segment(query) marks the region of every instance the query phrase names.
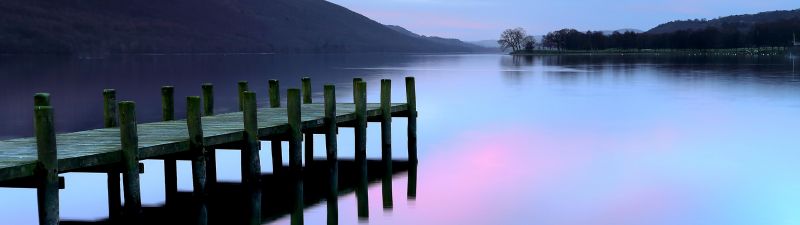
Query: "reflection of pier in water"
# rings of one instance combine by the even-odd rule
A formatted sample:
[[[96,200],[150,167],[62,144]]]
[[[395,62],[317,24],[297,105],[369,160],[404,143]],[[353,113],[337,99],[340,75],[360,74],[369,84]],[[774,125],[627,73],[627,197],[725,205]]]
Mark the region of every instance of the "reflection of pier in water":
[[[313,167],[307,168],[303,173],[301,182],[289,173],[267,174],[262,175],[260,187],[261,197],[261,223],[272,221],[286,215],[293,214],[292,223],[296,224],[303,223],[297,220],[302,214],[302,209],[327,201],[328,224],[337,224],[338,218],[338,197],[356,192],[358,200],[358,208],[359,214],[367,210],[367,199],[363,179],[370,183],[381,181],[383,205],[384,209],[390,210],[393,206],[391,199],[393,194],[391,180],[395,175],[407,173],[408,179],[407,197],[413,200],[416,196],[416,167],[406,161],[392,160],[392,173],[387,173],[386,164],[381,160],[367,160],[368,177],[361,177],[357,163],[353,160],[338,160],[338,170],[331,170],[330,164],[323,160],[318,160],[313,163]],[[208,224],[248,224],[248,210],[259,206],[252,201],[252,191],[246,184],[236,183],[218,182],[210,192],[207,200],[208,214]],[[187,218],[197,218],[197,211],[198,199],[194,198],[191,192],[179,192],[176,196],[175,201],[165,205],[154,207],[144,207],[140,218],[143,224],[182,224],[187,222]],[[61,224],[87,224],[124,224],[124,221],[114,221],[107,219],[99,221],[62,221]],[[338,176],[337,192],[331,192],[331,179]],[[303,198],[297,198],[297,193],[303,193]],[[302,199],[302,205],[297,204],[297,199]],[[366,215],[359,215],[363,220]]]
[[[187,97],[187,120],[175,121],[174,87],[166,86],[162,88],[162,110],[164,122],[136,124],[135,103],[129,101],[117,103],[115,91],[108,89],[103,92],[105,129],[101,129],[56,135],[49,94],[37,94],[34,98],[36,137],[0,141],[0,160],[0,187],[36,188],[40,225],[59,225],[59,189],[65,186],[58,174],[69,172],[104,173],[108,175],[108,200],[110,221],[129,224],[166,223],[186,224],[233,223],[230,219],[241,220],[243,224],[261,224],[264,219],[273,219],[289,209],[293,224],[303,224],[304,202],[314,203],[320,200],[318,187],[322,186],[327,200],[335,207],[340,190],[354,189],[358,200],[359,217],[368,218],[367,185],[375,173],[384,180],[384,184],[390,183],[393,172],[401,170],[404,164],[400,163],[393,169],[391,138],[391,117],[408,117],[408,155],[411,163],[416,166],[416,97],[413,77],[406,77],[406,104],[391,104],[391,80],[381,80],[380,104],[367,104],[366,82],[359,78],[353,79],[354,104],[337,104],[334,85],[324,85],[324,104],[312,104],[310,78],[302,78],[302,105],[300,89],[287,89],[287,107],[281,109],[278,80],[269,80],[269,108],[257,108],[255,93],[249,91],[247,82],[239,82],[240,113],[214,114],[213,85],[207,84],[202,85],[203,97],[195,96]],[[142,207],[139,173],[143,172],[138,160],[155,159],[164,160],[166,211]],[[217,183],[215,149],[233,149],[241,152],[241,184]],[[349,176],[339,177],[337,138],[339,127],[353,127],[355,136],[355,160],[351,163],[343,162],[341,166]],[[368,122],[379,122],[381,129],[381,162],[376,164],[367,160],[366,138]],[[183,204],[177,189],[176,159],[191,161],[193,190],[189,198],[183,197]],[[277,174],[264,176],[261,172],[259,153],[262,139],[272,142],[273,170]],[[325,163],[314,163],[313,134],[325,134]],[[284,167],[280,141],[289,142],[289,167]],[[329,224],[338,224],[338,208],[329,207]],[[120,201],[120,180],[123,188],[124,206]],[[304,186],[311,187],[309,195],[304,194]],[[390,187],[384,189],[384,195],[391,195]],[[378,169],[368,174],[369,168],[378,165]],[[272,194],[280,196],[277,202],[272,200]],[[220,219],[213,219],[215,211]]]

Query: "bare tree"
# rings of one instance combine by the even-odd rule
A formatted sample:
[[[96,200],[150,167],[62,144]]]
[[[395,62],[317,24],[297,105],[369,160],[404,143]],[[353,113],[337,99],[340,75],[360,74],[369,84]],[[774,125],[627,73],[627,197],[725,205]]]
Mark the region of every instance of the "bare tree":
[[[525,46],[528,42],[532,42],[534,41],[532,37],[527,35],[526,31],[522,28],[516,28],[512,29],[508,29],[504,31],[501,35],[500,40],[497,41],[503,51],[510,49],[513,51],[523,50]]]

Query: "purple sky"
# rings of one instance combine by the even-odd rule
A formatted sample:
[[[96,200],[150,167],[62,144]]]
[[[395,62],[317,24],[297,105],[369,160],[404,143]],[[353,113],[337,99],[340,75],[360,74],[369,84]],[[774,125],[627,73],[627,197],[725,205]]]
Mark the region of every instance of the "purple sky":
[[[755,13],[764,11],[796,9],[800,7],[800,1],[796,0],[626,0],[611,1],[591,0],[329,0],[385,24],[400,25],[419,34],[458,38],[470,41],[496,38],[503,29],[514,27],[522,27],[532,34],[544,34],[550,31],[568,27],[580,30],[612,30],[624,28],[647,30],[661,23],[681,19],[706,18],[710,19],[727,15]]]

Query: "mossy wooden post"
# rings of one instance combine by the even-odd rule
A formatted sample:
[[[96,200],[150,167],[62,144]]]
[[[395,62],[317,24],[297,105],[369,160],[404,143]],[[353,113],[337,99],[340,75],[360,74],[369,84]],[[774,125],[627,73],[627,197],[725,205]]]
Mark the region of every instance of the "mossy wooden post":
[[[177,168],[175,159],[164,159],[164,170],[165,192],[165,197],[167,205],[173,204],[178,191],[177,188]],[[175,119],[174,112],[174,87],[170,86],[165,86],[161,88],[162,110],[162,121],[171,121]]]
[[[305,165],[309,166],[313,163],[314,155],[313,132],[309,131],[309,132],[305,133],[304,137],[305,145],[304,143],[305,149]],[[312,100],[311,81],[309,77],[302,77],[302,90],[303,104],[311,104]]]
[[[354,99],[355,101],[355,114],[356,118],[355,131],[355,160],[357,169],[357,173],[358,180],[356,188],[356,193],[358,209],[358,218],[368,218],[369,216],[368,198],[367,187],[368,183],[367,178],[366,142],[367,117],[366,114],[366,82],[361,81],[356,82]]]
[[[326,200],[327,200],[327,225],[334,225],[338,224],[338,161],[337,138],[338,129],[336,122],[336,104],[335,85],[324,85],[324,107],[325,109],[324,120],[326,143],[326,153],[329,175],[329,187]]]
[[[120,174],[117,170],[112,170],[107,172],[108,205],[109,209],[109,218],[113,220],[117,219],[121,214],[120,178]],[[116,93],[114,89],[107,89],[103,91],[103,106],[104,128],[110,128],[117,127],[118,122],[117,118],[116,101]]]
[[[49,104],[49,94],[40,93],[35,95],[34,120],[37,149],[37,168],[36,172],[39,183],[37,190],[37,196],[39,220],[39,224],[46,225],[55,225],[59,223],[59,186],[57,153],[53,113],[53,109]]]
[[[293,174],[299,173],[302,169],[302,155],[301,146],[302,146],[301,121],[300,89],[289,89],[287,92],[287,109],[289,129],[289,167]]]
[[[256,94],[253,92],[245,91],[243,94],[243,117],[245,136],[244,134],[245,139],[243,148],[241,152],[242,174],[242,181],[256,183],[260,180],[261,171],[259,154],[260,146],[260,141],[258,138],[258,126],[257,113]]]
[[[364,80],[361,78],[353,78],[353,93],[354,101],[353,99],[354,103],[356,101],[355,98],[357,90],[357,88],[356,87],[358,82],[362,82]]]
[[[138,140],[135,107],[135,103],[130,101],[123,101],[118,104],[120,123],[120,133],[122,154],[123,174],[123,181],[125,204],[125,209],[126,215],[132,217],[133,221],[137,221],[141,208],[141,201],[138,162]]]
[[[248,91],[249,91],[248,82],[246,81],[239,81],[238,84],[238,93],[239,107],[239,111],[243,111],[244,107],[244,93]]]
[[[391,124],[392,120],[391,109],[391,80],[387,79],[383,79],[381,82],[381,92],[380,109],[381,113],[382,159],[384,166],[384,174],[382,178],[382,189],[383,205],[384,209],[389,209],[393,208],[392,177],[393,170],[392,161],[391,134]]]
[[[50,97],[49,93],[38,93],[34,95],[34,106],[51,106],[50,101]]]
[[[213,84],[209,83],[202,84],[202,92],[203,114],[205,116],[214,116],[214,103],[213,88]],[[216,164],[216,154],[215,149],[207,148],[205,149],[206,161],[206,168],[207,182],[210,186],[217,182]]]
[[[366,82],[361,81],[356,83],[355,87],[356,91],[354,96],[355,104],[355,115],[356,119],[355,124],[355,157],[356,161],[366,161],[366,131],[367,127],[366,104]]]
[[[241,152],[242,156],[242,180],[249,194],[248,200],[249,200],[247,215],[248,224],[254,225],[261,224],[261,196],[260,179],[261,171],[259,154],[260,146],[260,141],[258,137],[257,111],[256,96],[254,92],[246,91],[242,92],[243,106],[244,138],[244,145]]]
[[[418,114],[416,105],[415,81],[414,77],[405,77],[406,85],[406,91],[408,110],[408,152],[409,162],[413,164],[418,163],[417,148],[417,118]]]
[[[282,161],[282,145],[280,139],[270,139],[271,147],[272,159],[273,173],[278,173],[281,169],[283,164]],[[278,108],[281,106],[280,99],[280,89],[278,80],[269,80],[269,108]]]
[[[186,120],[189,137],[189,150],[192,157],[192,161],[193,193],[196,200],[198,201],[196,215],[196,224],[207,224],[207,210],[205,201],[206,195],[207,178],[205,150],[203,140],[203,135],[201,117],[201,100],[199,96],[191,96],[187,98],[187,113]]]
[[[391,109],[391,80],[387,79],[383,79],[381,82],[381,98],[380,102],[381,120],[381,130],[382,156],[382,160],[388,173],[391,174],[392,172],[392,159],[391,136],[391,124],[392,120]]]

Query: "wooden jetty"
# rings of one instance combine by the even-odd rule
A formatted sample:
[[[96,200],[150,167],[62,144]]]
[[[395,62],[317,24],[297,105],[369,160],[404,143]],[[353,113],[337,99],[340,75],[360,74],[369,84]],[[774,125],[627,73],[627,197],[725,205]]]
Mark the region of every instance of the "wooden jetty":
[[[213,149],[236,149],[241,151],[242,186],[255,190],[260,189],[261,172],[259,154],[261,140],[289,142],[289,167],[284,169],[279,145],[272,144],[274,172],[297,178],[302,186],[303,167],[314,167],[313,142],[313,134],[325,134],[326,154],[324,166],[335,175],[338,170],[336,142],[339,127],[354,127],[356,143],[355,167],[360,175],[355,190],[358,196],[366,193],[367,175],[366,142],[366,127],[369,122],[381,122],[383,165],[391,175],[391,117],[408,117],[409,164],[417,164],[416,133],[416,101],[414,77],[406,77],[407,103],[390,103],[391,84],[389,80],[381,80],[381,103],[368,104],[366,97],[366,82],[358,78],[354,79],[354,103],[336,103],[334,85],[324,85],[324,104],[312,103],[310,97],[311,88],[310,79],[303,78],[303,103],[300,89],[287,89],[287,106],[281,108],[278,81],[270,80],[269,107],[258,108],[256,93],[249,91],[248,82],[239,82],[239,112],[220,114],[214,114],[213,85],[207,84],[202,85],[203,95],[186,97],[187,113],[185,120],[175,120],[173,88],[168,86],[162,89],[163,122],[136,123],[136,103],[128,101],[117,101],[115,91],[110,89],[103,91],[105,128],[57,135],[54,130],[53,109],[48,94],[41,93],[34,96],[34,115],[35,137],[0,141],[0,187],[23,188],[36,188],[39,212],[39,224],[59,224],[58,189],[64,187],[64,179],[57,174],[71,172],[108,173],[109,219],[122,218],[129,223],[137,224],[142,211],[139,175],[144,170],[140,160],[155,159],[165,161],[165,188],[167,204],[176,198],[177,192],[175,160],[188,160],[192,161],[193,194],[198,202],[196,224],[207,224],[206,196],[209,189],[213,189],[216,182],[216,165]],[[248,224],[261,224],[261,191],[251,191],[252,206],[246,214],[251,220]],[[338,190],[336,176],[330,176],[331,190]],[[305,133],[306,145],[304,166],[301,148]],[[120,173],[125,206],[120,204]],[[302,224],[302,218],[292,214],[293,223]],[[300,187],[300,194],[295,193],[302,203],[303,193]]]

